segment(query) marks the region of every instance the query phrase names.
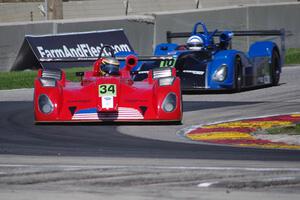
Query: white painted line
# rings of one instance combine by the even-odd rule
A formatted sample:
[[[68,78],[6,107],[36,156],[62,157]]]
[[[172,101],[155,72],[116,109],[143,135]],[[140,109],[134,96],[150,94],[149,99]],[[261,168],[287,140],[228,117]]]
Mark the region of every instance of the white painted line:
[[[283,181],[296,180],[296,177],[279,177],[275,178],[263,179],[263,181]]]
[[[209,187],[214,184],[219,183],[217,182],[203,182],[205,183],[201,183],[196,186],[200,187]]]
[[[296,180],[296,177],[280,177],[276,178],[263,179],[260,181],[265,181],[269,182],[274,181],[283,181]],[[219,183],[217,182],[203,182],[199,184],[198,183],[197,187],[209,187],[213,185]]]
[[[24,167],[35,166],[33,165],[27,165],[13,164],[0,164],[0,167]]]
[[[158,167],[156,166],[151,168],[171,169],[186,169],[203,170],[232,170],[249,171],[300,171],[300,168],[254,168],[236,167],[179,167],[181,166],[173,167]]]

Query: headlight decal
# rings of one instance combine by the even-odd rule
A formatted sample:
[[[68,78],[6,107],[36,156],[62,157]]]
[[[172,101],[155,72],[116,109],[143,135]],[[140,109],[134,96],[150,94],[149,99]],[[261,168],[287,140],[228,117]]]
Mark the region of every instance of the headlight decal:
[[[227,66],[226,64],[222,64],[214,73],[213,76],[213,80],[216,81],[222,82],[223,81],[227,78]]]
[[[47,114],[51,113],[54,109],[53,103],[51,101],[47,95],[43,94],[41,94],[38,99],[38,103],[39,109],[42,113]]]
[[[169,93],[165,98],[162,105],[162,109],[166,112],[171,112],[175,110],[177,105],[176,94],[172,93]]]

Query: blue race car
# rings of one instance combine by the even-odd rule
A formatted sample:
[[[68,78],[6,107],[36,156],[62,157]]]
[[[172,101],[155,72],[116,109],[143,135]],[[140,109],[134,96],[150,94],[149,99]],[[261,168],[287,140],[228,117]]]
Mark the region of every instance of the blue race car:
[[[187,32],[175,33],[167,32],[167,43],[158,44],[155,49],[155,56],[169,57],[159,63],[152,63],[146,62],[139,66],[134,75],[136,80],[141,80],[146,78],[146,72],[158,66],[163,67],[175,67],[177,71],[177,76],[181,77],[181,86],[183,91],[194,90],[230,90],[239,91],[244,88],[266,85],[278,85],[284,56],[284,39],[285,33],[284,29],[279,30],[257,31],[220,31],[216,30],[209,33],[204,23],[199,22],[195,24],[192,33]],[[281,48],[278,47],[277,44],[271,41],[262,41],[254,42],[250,47],[247,53],[237,50],[231,48],[231,41],[234,36],[280,36],[281,40]],[[171,38],[188,38],[187,43],[182,45],[171,43]],[[219,37],[219,43],[214,42],[215,37]],[[198,32],[199,25],[204,31]],[[174,59],[169,59],[171,57]]]

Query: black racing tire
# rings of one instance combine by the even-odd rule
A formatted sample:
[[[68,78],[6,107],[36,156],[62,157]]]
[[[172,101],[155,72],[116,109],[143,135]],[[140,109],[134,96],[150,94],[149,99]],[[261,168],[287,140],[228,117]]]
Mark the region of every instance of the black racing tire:
[[[234,70],[235,68],[234,81],[234,91],[236,92],[240,92],[242,88],[243,79],[242,74],[242,63],[240,57],[237,57],[235,60],[235,65]]]
[[[280,76],[280,58],[279,54],[277,50],[273,50],[272,55],[271,66],[270,64],[271,70],[270,69],[271,73],[271,82],[272,86],[277,86],[279,84]]]

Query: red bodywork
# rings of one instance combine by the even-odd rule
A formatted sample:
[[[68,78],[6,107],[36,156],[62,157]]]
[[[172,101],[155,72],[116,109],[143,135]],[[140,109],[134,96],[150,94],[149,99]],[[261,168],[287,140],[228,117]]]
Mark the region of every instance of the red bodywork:
[[[175,121],[180,122],[182,118],[182,105],[180,85],[180,79],[175,76],[176,72],[172,68],[172,75],[167,77],[173,79],[172,84],[159,86],[160,78],[154,78],[152,70],[149,73],[149,78],[143,81],[135,82],[131,79],[130,70],[139,62],[135,56],[128,56],[125,61],[125,67],[121,68],[119,76],[103,76],[99,70],[101,58],[94,63],[94,69],[83,74],[81,82],[73,82],[67,81],[63,71],[55,71],[39,70],[37,78],[35,80],[34,103],[34,114],[36,122],[88,122],[111,121]],[[164,107],[166,103],[170,102],[174,104],[175,100],[175,108],[171,111],[165,111]],[[53,84],[44,84],[45,81]],[[44,108],[47,112],[41,112]],[[44,100],[46,96],[49,101]],[[169,94],[170,96],[166,99]]]

